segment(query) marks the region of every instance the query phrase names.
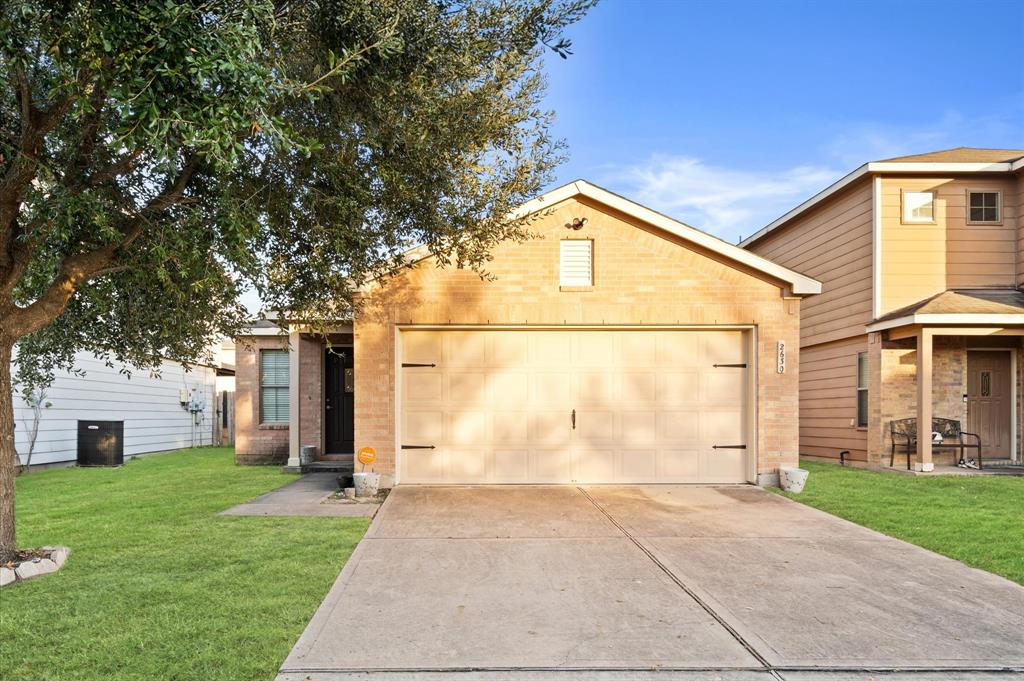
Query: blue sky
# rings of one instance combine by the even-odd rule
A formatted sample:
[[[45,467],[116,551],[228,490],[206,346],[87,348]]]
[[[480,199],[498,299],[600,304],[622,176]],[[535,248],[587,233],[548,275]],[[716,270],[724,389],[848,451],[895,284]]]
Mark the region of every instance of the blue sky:
[[[579,177],[587,179],[732,241],[751,232],[866,161],[957,146],[1024,148],[1024,2],[981,1],[969,2],[725,2],[606,0],[568,31],[576,54],[564,61],[553,55],[545,60],[550,85],[546,105],[558,114],[554,132],[568,142],[570,160],[557,171],[557,185]]]

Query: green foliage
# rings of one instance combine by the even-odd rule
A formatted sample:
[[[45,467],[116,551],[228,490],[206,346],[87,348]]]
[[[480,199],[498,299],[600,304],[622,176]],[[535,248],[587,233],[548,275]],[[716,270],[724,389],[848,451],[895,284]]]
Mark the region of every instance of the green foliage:
[[[366,529],[366,519],[241,517],[220,517],[217,513],[295,479],[274,467],[235,467],[231,449],[195,449],[145,457],[117,469],[80,468],[45,471],[18,479],[20,541],[24,545],[68,544],[74,552],[59,573],[3,589],[0,623],[0,664],[4,677],[42,680],[145,679],[212,680],[271,679]]]
[[[423,242],[443,262],[485,270],[488,250],[499,240],[526,237],[528,224],[503,219],[510,209],[540,191],[561,156],[561,144],[549,136],[550,114],[541,110],[543,49],[569,54],[562,30],[581,17],[593,0],[345,0],[302,2],[255,0],[62,2],[55,0],[10,0],[0,10],[0,274],[0,312],[10,322],[0,341],[19,340],[19,377],[26,390],[46,382],[56,367],[68,368],[79,349],[143,368],[155,368],[161,358],[199,361],[213,336],[234,334],[247,320],[237,296],[245,287],[257,288],[268,307],[316,323],[348,313],[354,286],[399,264],[401,252]]]
[[[912,476],[878,472],[805,461],[800,464],[811,472],[804,492],[800,494],[779,493],[798,501],[870,528],[1024,584],[1024,477]]]

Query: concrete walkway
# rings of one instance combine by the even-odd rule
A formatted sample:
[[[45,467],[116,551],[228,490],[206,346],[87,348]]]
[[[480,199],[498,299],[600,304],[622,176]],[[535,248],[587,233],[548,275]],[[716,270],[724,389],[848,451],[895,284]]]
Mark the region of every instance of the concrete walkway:
[[[247,502],[224,511],[219,515],[260,516],[315,516],[338,517],[373,517],[381,504],[374,503],[325,503],[325,500],[338,490],[337,473],[310,473],[302,476],[295,481]]]
[[[562,681],[764,679],[856,681],[876,677],[876,670],[889,670],[884,681],[1015,678],[1024,667],[1024,587],[752,487],[495,487],[400,487],[394,490],[283,666],[278,681],[433,681],[450,678],[462,681]]]

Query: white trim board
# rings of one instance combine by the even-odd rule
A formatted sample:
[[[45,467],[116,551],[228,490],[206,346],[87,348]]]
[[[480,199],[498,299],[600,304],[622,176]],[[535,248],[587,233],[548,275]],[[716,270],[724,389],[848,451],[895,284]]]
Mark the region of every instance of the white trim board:
[[[866,326],[866,332],[874,332],[913,324],[928,325],[960,325],[989,326],[1008,326],[1024,324],[1024,314],[914,314],[870,324]]]

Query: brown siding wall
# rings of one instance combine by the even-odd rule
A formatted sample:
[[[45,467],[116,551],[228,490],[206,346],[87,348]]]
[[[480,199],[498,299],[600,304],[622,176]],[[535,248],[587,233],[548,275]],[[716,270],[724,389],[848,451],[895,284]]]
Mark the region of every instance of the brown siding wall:
[[[1017,280],[1017,252],[1019,203],[1016,178],[980,175],[963,179],[941,178],[904,178],[882,177],[882,195],[881,314],[909,305],[951,288],[1013,287]],[[1001,191],[1003,218],[1001,225],[967,224],[967,193],[969,189]],[[934,191],[936,196],[934,224],[902,224],[902,191]]]
[[[794,220],[781,229],[751,245],[750,250],[779,264],[821,281],[823,285],[823,293],[803,301],[801,314],[801,347],[863,335],[865,326],[872,318],[872,184],[868,178],[848,188],[819,207]]]
[[[1024,170],[1016,173],[1015,181],[1017,202],[1016,207],[1017,223],[1017,274],[1016,279],[1018,286],[1024,285]]]
[[[263,349],[288,349],[287,336],[252,336],[238,339],[236,345],[236,369],[235,424],[236,434],[235,459],[238,464],[284,464],[288,457],[288,426],[283,424],[261,425],[259,418],[259,352]]]
[[[800,373],[800,454],[821,457],[838,458],[839,452],[846,449],[850,452],[849,459],[867,460],[867,431],[856,426],[857,406],[857,353],[868,351],[867,334],[852,338],[802,349]]]
[[[355,324],[356,400],[356,447],[371,445],[378,450],[377,471],[387,474],[395,471],[395,353],[397,324],[625,325],[754,324],[758,325],[758,471],[766,474],[797,463],[798,433],[799,300],[783,298],[780,285],[722,262],[719,255],[695,252],[681,241],[600,205],[570,200],[557,205],[531,227],[541,237],[521,244],[505,243],[496,248],[488,270],[496,279],[487,282],[469,270],[437,269],[431,260],[384,282],[365,296]],[[594,238],[594,285],[592,291],[559,291],[559,240],[568,235],[564,225],[575,217],[585,217],[590,221],[577,238]],[[786,374],[776,373],[776,342],[786,340],[790,355]]]

